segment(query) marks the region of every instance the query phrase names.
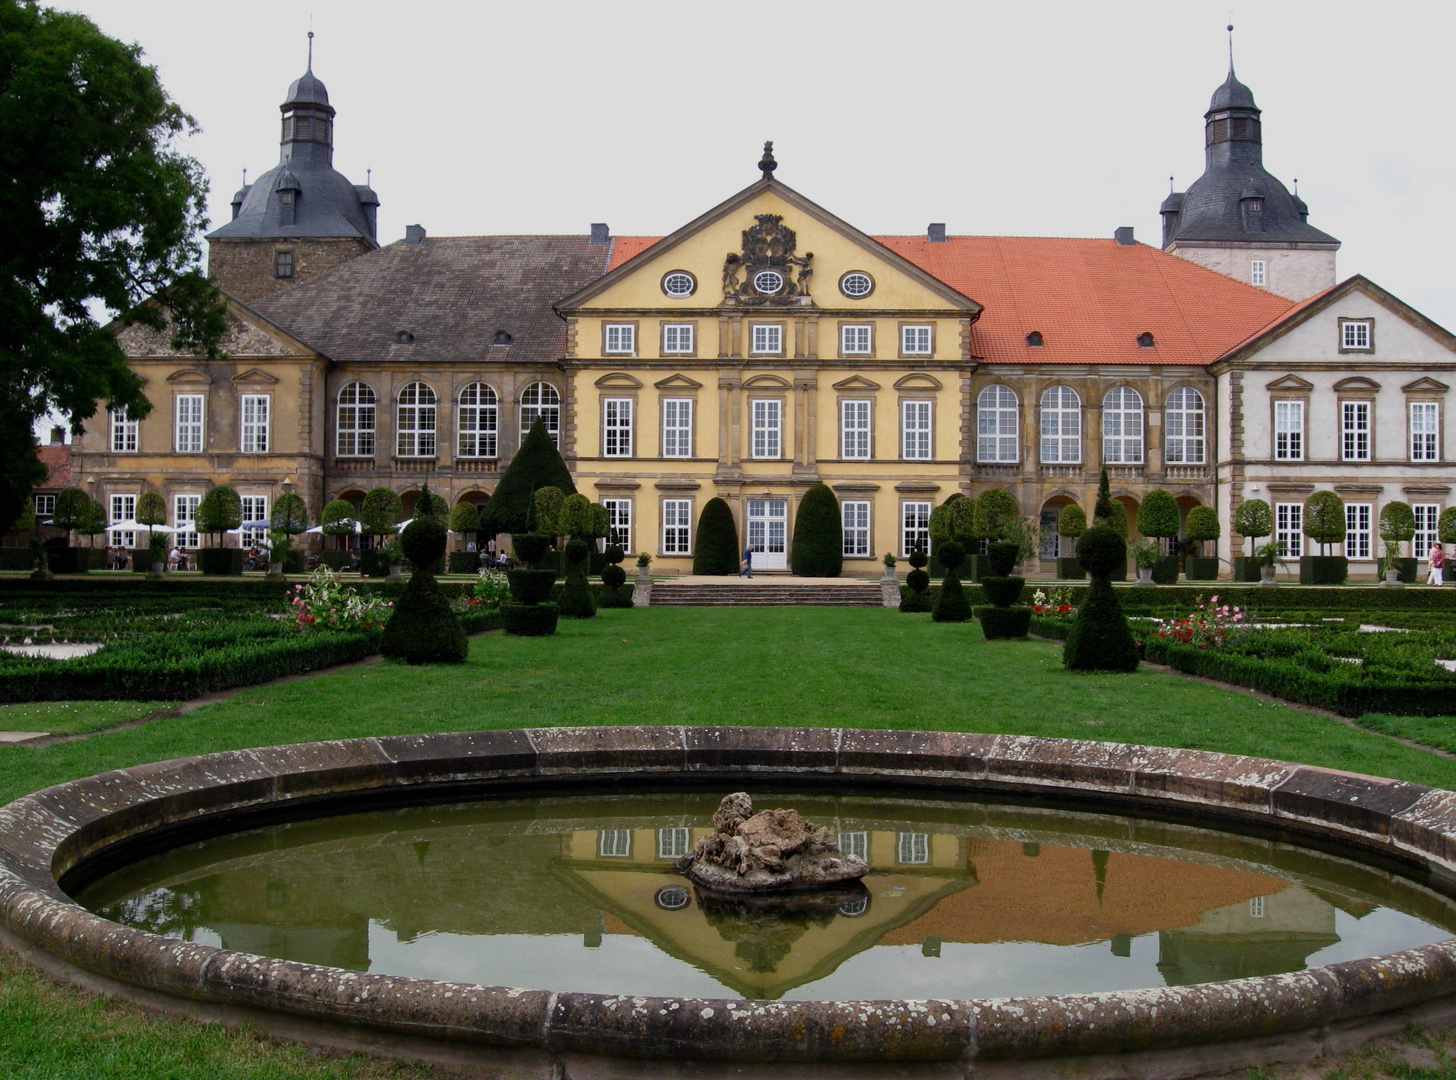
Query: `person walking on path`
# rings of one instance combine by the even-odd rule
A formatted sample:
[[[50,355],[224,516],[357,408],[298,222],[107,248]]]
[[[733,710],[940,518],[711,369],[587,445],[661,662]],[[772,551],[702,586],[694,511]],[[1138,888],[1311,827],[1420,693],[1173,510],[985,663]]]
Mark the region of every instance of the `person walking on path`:
[[[752,578],[752,559],[753,549],[750,544],[743,549],[739,575],[741,577]]]
[[[1438,541],[1430,549],[1428,554],[1429,566],[1427,583],[1436,586],[1442,586],[1445,556],[1442,545]]]

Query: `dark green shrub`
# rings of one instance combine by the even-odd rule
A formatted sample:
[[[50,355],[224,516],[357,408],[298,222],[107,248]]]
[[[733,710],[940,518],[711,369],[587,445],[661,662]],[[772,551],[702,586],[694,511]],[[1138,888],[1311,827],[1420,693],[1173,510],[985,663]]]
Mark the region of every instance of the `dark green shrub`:
[[[202,497],[194,516],[197,529],[203,534],[218,537],[225,532],[239,527],[241,520],[241,498],[231,486],[222,485],[210,488]]]
[[[548,598],[557,576],[555,570],[523,569],[509,569],[505,572],[510,584],[511,594],[514,600],[521,604],[530,605],[543,602]]]
[[[565,463],[541,420],[537,419],[522,442],[481,514],[480,527],[486,534],[523,533],[532,528],[533,492],[545,487],[554,487],[567,494],[575,493],[576,489]]]
[[[1110,519],[1115,503],[1111,496],[1109,475],[1105,466],[1100,470],[1099,485],[1093,512],[1093,524],[1110,524]]]
[[[1137,669],[1139,661],[1136,643],[1109,581],[1105,574],[1093,573],[1086,598],[1077,610],[1064,642],[1063,663],[1070,670],[1129,672]],[[1096,531],[1095,527],[1083,536],[1083,544]],[[1112,537],[1121,544],[1121,537]]]
[[[473,551],[451,552],[448,557],[448,568],[450,573],[463,574],[472,574],[478,572],[481,566],[478,553]]]
[[[413,520],[400,536],[400,546],[406,558],[416,567],[427,566],[439,559],[444,552],[447,541],[446,529],[438,521],[430,517],[424,517]]]
[[[992,607],[982,606],[975,609],[976,616],[981,625],[983,636],[988,640],[1011,639],[1025,638],[1029,633],[1033,610],[1029,607]]]
[[[971,617],[970,605],[955,570],[964,562],[965,554],[964,546],[955,541],[948,541],[940,545],[937,554],[947,572],[941,584],[940,593],[932,609],[932,620],[939,622],[965,622]]]
[[[1092,576],[1106,576],[1126,566],[1126,543],[1112,528],[1103,525],[1092,527],[1083,534],[1078,545],[1077,558],[1084,570]]]
[[[602,572],[601,576],[604,586],[609,589],[618,589],[626,582],[626,573],[620,566],[610,562]]]
[[[242,575],[244,566],[244,551],[236,548],[201,548],[196,552],[198,569],[205,575]]]
[[[1187,580],[1192,581],[1211,581],[1217,579],[1220,568],[1220,560],[1214,557],[1187,556],[1184,561],[1184,573]]]
[[[1343,556],[1325,556],[1304,556],[1300,558],[1300,584],[1317,585],[1340,585],[1346,581],[1348,574],[1348,559]]]
[[[353,564],[349,551],[325,551],[320,554],[320,565],[337,572],[341,572],[349,570]]]
[[[1346,518],[1343,500],[1333,491],[1324,490],[1314,492],[1305,502],[1302,526],[1303,533],[1321,546],[1322,556],[1330,544],[1342,542],[1346,534]]]
[[[588,546],[582,539],[574,538],[567,543],[564,553],[566,565],[565,581],[559,605],[559,615],[570,618],[591,618],[596,616],[596,609],[587,577],[585,567],[589,552]]]
[[[557,605],[549,603],[520,604],[507,601],[501,605],[501,622],[506,633],[516,636],[548,636],[556,632],[558,619]]]
[[[1273,515],[1269,503],[1260,499],[1250,499],[1241,502],[1235,516],[1235,529],[1241,537],[1247,540],[1258,540],[1271,535],[1273,528]],[[1247,580],[1258,580],[1257,572],[1254,577]]]
[[[925,567],[928,563],[928,557],[922,549],[916,548],[911,552],[907,558],[908,563],[915,569],[919,569]]]
[[[305,531],[308,527],[307,507],[301,496],[292,492],[283,492],[274,502],[271,515],[272,529],[290,536],[297,535]]]
[[[594,513],[594,506],[586,496],[579,494],[573,494],[564,498],[558,518],[558,527],[560,534],[585,540],[595,538]]]
[[[1137,527],[1144,536],[1162,539],[1178,535],[1180,518],[1177,502],[1166,489],[1156,488],[1147,492],[1140,503],[1137,514]]]
[[[474,534],[479,529],[479,511],[474,505],[468,502],[460,502],[451,511],[449,523],[449,528],[456,533],[462,535]]]
[[[954,571],[965,561],[965,547],[957,541],[947,541],[938,549],[938,554],[942,567],[949,573]]]
[[[811,486],[805,493],[798,508],[790,555],[791,570],[794,575],[806,577],[839,577],[842,571],[843,555],[842,518],[838,499],[829,487],[821,483]]]
[[[516,559],[528,567],[539,567],[546,559],[554,538],[550,535],[534,533],[517,533],[512,535],[512,543]]]
[[[79,530],[84,522],[92,500],[79,487],[67,487],[56,494],[54,511],[51,520],[55,527],[71,531]]]
[[[1018,543],[997,541],[988,544],[988,558],[992,571],[995,576],[1005,577],[1012,574],[1018,562],[1019,548]]]
[[[603,553],[603,558],[605,563],[612,566],[616,566],[624,561],[625,555],[624,549],[617,545],[607,545]]]
[[[562,523],[562,511],[567,495],[554,485],[539,488],[532,494],[531,505],[531,529],[533,533],[556,537],[566,533]]]
[[[1007,607],[1015,603],[1024,588],[1025,578],[1010,576],[988,576],[982,578],[980,584],[987,598],[997,607]]]
[[[403,592],[394,603],[393,611],[381,637],[379,651],[388,658],[401,659],[411,664],[464,662],[468,652],[468,643],[464,631],[432,574],[422,569],[413,572]],[[439,525],[432,519],[417,519],[405,530],[405,534],[423,524]]]
[[[1086,573],[1077,558],[1073,557],[1059,557],[1056,561],[1056,578],[1066,580],[1076,580],[1086,578]]]
[[[389,570],[389,564],[384,552],[378,548],[361,550],[359,563],[361,575],[372,578],[382,578],[387,577]]]
[[[693,574],[704,576],[731,576],[738,574],[740,559],[737,530],[728,504],[722,498],[714,497],[704,505],[695,533],[693,563]]]
[[[933,607],[932,600],[928,592],[915,590],[906,585],[901,590],[901,600],[898,611],[909,613],[922,613],[931,612]]]
[[[1172,585],[1177,583],[1179,571],[1179,559],[1175,556],[1160,556],[1152,569],[1152,577],[1154,582],[1159,585]]]

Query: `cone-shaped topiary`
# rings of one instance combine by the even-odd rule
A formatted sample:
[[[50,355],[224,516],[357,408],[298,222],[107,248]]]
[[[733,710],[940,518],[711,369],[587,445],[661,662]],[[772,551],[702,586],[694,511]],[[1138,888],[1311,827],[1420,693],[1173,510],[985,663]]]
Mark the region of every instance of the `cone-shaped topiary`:
[[[958,541],[948,541],[940,545],[937,554],[946,571],[939,594],[932,611],[932,620],[940,622],[964,622],[971,618],[970,606],[956,571],[965,559],[965,548]]]
[[[381,637],[380,652],[387,657],[406,660],[410,664],[464,662],[468,651],[468,643],[459,622],[432,574],[421,568],[432,564],[443,555],[446,544],[446,528],[433,518],[428,517],[414,520],[401,534],[400,543],[406,556],[416,568],[397,602]]]
[[[1078,546],[1077,558],[1091,579],[1088,593],[1075,615],[1064,646],[1062,663],[1070,670],[1132,671],[1138,667],[1137,647],[1109,580],[1109,574],[1126,563],[1126,542],[1108,525],[1097,525],[1083,533]]]
[[[531,529],[532,495],[540,488],[552,486],[567,494],[574,494],[576,489],[565,463],[542,422],[538,417],[516,452],[482,513],[481,530],[491,535],[503,533],[522,533]]]
[[[596,610],[586,573],[586,563],[590,550],[586,542],[574,537],[567,544],[564,552],[566,565],[565,581],[559,604],[559,615],[570,618],[592,618],[596,616]]]
[[[708,576],[729,576],[738,574],[740,560],[736,527],[728,503],[716,496],[705,504],[699,519],[694,541],[693,574]]]
[[[1094,505],[1093,518],[1093,524],[1108,524],[1114,502],[1111,497],[1109,474],[1104,466],[1100,472],[1098,491]]]
[[[842,519],[838,499],[829,487],[821,483],[811,486],[805,493],[799,505],[790,555],[791,570],[794,575],[805,577],[839,577],[842,571],[843,557]]]

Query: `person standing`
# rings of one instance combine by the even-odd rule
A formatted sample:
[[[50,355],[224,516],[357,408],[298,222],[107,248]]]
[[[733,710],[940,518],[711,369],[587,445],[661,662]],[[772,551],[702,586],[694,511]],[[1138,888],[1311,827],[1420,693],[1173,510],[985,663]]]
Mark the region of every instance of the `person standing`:
[[[1437,541],[1431,547],[1428,554],[1429,567],[1427,579],[1427,583],[1438,587],[1443,585],[1443,577],[1445,556],[1443,546]]]
[[[752,579],[752,561],[753,549],[751,545],[746,545],[742,553],[739,576]]]

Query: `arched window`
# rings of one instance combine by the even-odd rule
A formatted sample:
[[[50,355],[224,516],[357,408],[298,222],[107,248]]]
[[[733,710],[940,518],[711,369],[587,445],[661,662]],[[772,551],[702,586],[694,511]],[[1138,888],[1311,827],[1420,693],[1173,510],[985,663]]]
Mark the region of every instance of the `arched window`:
[[[560,395],[552,385],[544,382],[537,382],[526,387],[521,396],[520,419],[520,436],[522,441],[537,418],[542,420],[555,445],[559,448],[560,408]]]
[[[343,387],[338,396],[336,434],[336,455],[340,457],[372,457],[375,452],[376,412],[376,397],[372,388],[362,382],[354,382]]]
[[[1043,463],[1079,463],[1081,459],[1081,408],[1079,396],[1070,387],[1054,386],[1045,391],[1041,398],[1040,415],[1040,458]]]
[[[1120,386],[1109,391],[1103,400],[1102,415],[1103,461],[1108,464],[1141,464],[1143,460],[1143,399],[1132,387]]]
[[[1018,398],[1008,386],[997,384],[986,387],[978,397],[977,444],[977,460],[983,462],[1016,462],[1018,458]]]
[[[432,388],[423,382],[413,382],[405,386],[399,395],[397,411],[397,455],[401,457],[433,457],[436,453],[436,396]]]
[[[457,415],[458,445],[458,457],[496,458],[497,454],[498,400],[493,388],[483,383],[471,383],[460,391]]]
[[[1164,404],[1165,464],[1188,464],[1197,465],[1205,463],[1205,408],[1203,396],[1192,387],[1178,387],[1169,394]]]

